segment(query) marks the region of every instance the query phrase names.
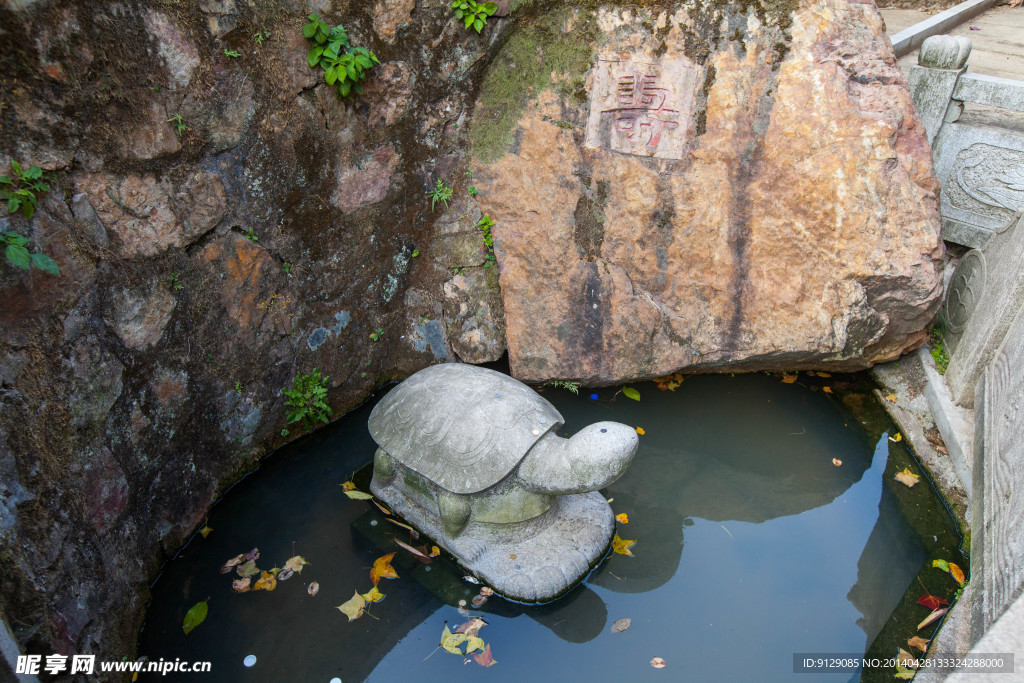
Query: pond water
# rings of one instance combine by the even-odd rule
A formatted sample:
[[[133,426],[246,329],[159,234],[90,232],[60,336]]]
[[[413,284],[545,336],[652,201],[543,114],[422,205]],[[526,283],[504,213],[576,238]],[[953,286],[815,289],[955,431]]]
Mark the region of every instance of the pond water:
[[[486,669],[436,647],[446,624],[453,629],[468,619],[457,603],[475,596],[479,588],[463,580],[460,570],[442,557],[425,566],[390,540],[410,538],[367,501],[348,499],[339,485],[370,462],[375,447],[365,428],[372,402],[344,416],[329,427],[278,452],[232,490],[210,511],[208,537],[196,536],[164,570],[155,585],[138,651],[152,660],[209,660],[217,680],[261,681],[528,680],[858,680],[862,675],[794,675],[794,653],[894,654],[918,633],[915,627],[930,611],[915,602],[925,592],[951,601],[957,583],[930,563],[938,557],[965,566],[955,525],[925,477],[911,489],[893,479],[905,467],[920,471],[861,377],[819,377],[803,372],[796,384],[781,383],[779,375],[689,376],[673,392],[638,382],[639,403],[610,388],[572,393],[557,388],[541,390],[566,418],[563,437],[597,420],[616,420],[644,430],[635,462],[623,477],[605,490],[615,512],[629,515],[618,535],[635,541],[632,557],[610,553],[582,586],[545,606],[522,606],[494,597],[470,614],[488,622],[480,631],[498,664]],[[231,575],[218,572],[225,560],[256,547],[260,550],[259,566],[268,570],[299,554],[311,563],[271,592],[233,593]],[[335,607],[371,588],[369,571],[376,558],[392,551],[399,579],[379,581],[386,598],[353,623]],[[186,636],[181,627],[187,609],[203,599],[208,601],[208,618]],[[613,622],[631,619],[628,630],[611,633]],[[368,472],[357,474],[355,482],[367,491]],[[863,676],[892,679],[892,669]],[[665,670],[650,666],[653,657],[665,659]],[[312,580],[321,586],[316,596],[306,594]],[[242,664],[247,654],[257,657],[251,669]]]

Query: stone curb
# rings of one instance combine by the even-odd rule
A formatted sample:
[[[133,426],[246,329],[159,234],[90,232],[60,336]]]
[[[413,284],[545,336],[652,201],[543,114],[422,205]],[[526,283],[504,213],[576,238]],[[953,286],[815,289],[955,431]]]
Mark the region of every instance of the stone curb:
[[[917,352],[918,358],[927,379],[924,390],[931,415],[948,450],[955,471],[969,498],[972,493],[973,445],[974,437],[974,411],[957,406],[953,401],[951,393],[946,383],[937,370],[930,353],[922,346]]]
[[[997,0],[969,0],[914,25],[892,36],[891,41],[896,57],[900,58],[920,47],[925,39],[932,36],[944,33],[978,15],[996,5]]]

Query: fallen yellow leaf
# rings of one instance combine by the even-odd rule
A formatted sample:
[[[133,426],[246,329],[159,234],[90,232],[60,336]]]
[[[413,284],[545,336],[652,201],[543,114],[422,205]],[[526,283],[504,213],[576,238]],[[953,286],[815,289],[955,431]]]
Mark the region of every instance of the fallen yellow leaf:
[[[620,523],[625,524],[629,523],[629,519],[627,513],[620,513],[615,516],[615,520]]]
[[[400,577],[390,563],[396,553],[392,552],[375,560],[370,575],[371,580],[374,586],[378,584],[381,578],[396,579]]]
[[[463,655],[463,653],[460,649],[459,646],[466,641],[468,636],[464,633],[452,633],[446,625],[442,634],[442,638],[440,644],[441,647],[452,654]]]
[[[798,373],[788,374],[784,373],[782,379],[782,383],[795,383],[798,377]]]
[[[889,394],[885,397],[888,402],[896,403],[898,400],[897,396],[893,394]]]
[[[815,374],[819,377],[825,378],[829,378],[832,376],[831,374],[826,372],[819,371]]]
[[[948,563],[949,571],[950,575],[957,581],[960,586],[963,586],[965,579],[964,573],[959,566],[951,562]]]
[[[272,591],[276,588],[277,580],[272,573],[263,571],[260,577],[253,586],[253,590],[261,590]]]
[[[645,435],[645,430],[641,427],[636,427],[636,431],[638,435]]]
[[[920,477],[920,475],[914,473],[906,466],[903,471],[899,472],[895,475],[895,479],[908,487],[912,487],[917,484]]]
[[[341,486],[345,495],[352,499],[363,500],[372,499],[373,496],[358,490],[353,482],[348,481],[341,484]]]
[[[213,529],[207,526],[205,526],[198,532],[203,536],[201,537],[206,538],[213,530]]]
[[[368,603],[377,603],[384,599],[385,594],[381,593],[378,586],[374,585],[369,592],[365,594],[361,594],[361,597]]]
[[[902,441],[902,437],[901,433],[897,432],[894,436],[889,437],[889,440],[894,442],[898,442]]]
[[[440,550],[438,546],[434,545],[433,547],[432,545],[429,555],[431,557],[436,557],[440,555]]]
[[[468,636],[466,640],[466,647],[465,654],[467,655],[477,650],[483,652],[485,644],[481,638],[477,636]]]
[[[336,607],[347,616],[350,622],[362,616],[366,605],[365,599],[356,591],[351,599]]]
[[[824,393],[832,394],[833,392],[831,387],[829,386],[824,386],[822,389]]]
[[[629,556],[633,556],[633,554],[630,550],[635,544],[637,540],[629,540],[621,539],[618,534],[615,534],[612,542],[613,551],[618,554]]]

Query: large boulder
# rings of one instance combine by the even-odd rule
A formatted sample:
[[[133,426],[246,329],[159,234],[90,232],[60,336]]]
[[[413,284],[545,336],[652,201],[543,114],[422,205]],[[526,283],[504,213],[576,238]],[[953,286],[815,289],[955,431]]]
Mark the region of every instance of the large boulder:
[[[844,0],[803,0],[799,2],[669,3],[657,11],[606,5],[591,11],[554,5],[510,35],[485,76],[472,119],[473,169],[481,209],[492,217],[513,375],[532,382],[565,377],[595,384],[662,375],[676,370],[806,368],[859,369],[897,356],[920,343],[940,301],[943,246],[929,146],[874,4]]]

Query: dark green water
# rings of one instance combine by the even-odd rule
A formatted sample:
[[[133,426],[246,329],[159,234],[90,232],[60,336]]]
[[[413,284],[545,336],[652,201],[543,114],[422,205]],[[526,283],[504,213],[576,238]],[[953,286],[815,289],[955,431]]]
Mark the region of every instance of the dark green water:
[[[630,522],[618,527],[621,537],[636,540],[632,557],[611,554],[581,587],[551,605],[525,608],[493,597],[478,611],[489,624],[480,631],[498,663],[487,670],[436,648],[446,622],[452,627],[466,620],[455,605],[478,591],[443,561],[424,566],[386,539],[409,537],[366,502],[347,499],[338,485],[371,460],[374,446],[365,429],[371,404],[350,413],[316,435],[283,449],[225,496],[211,511],[208,538],[196,537],[159,576],[140,641],[140,654],[153,659],[210,660],[216,681],[341,681],[543,680],[846,681],[860,674],[793,674],[794,652],[894,655],[929,611],[915,602],[925,591],[950,600],[957,584],[930,564],[939,557],[965,566],[953,522],[924,478],[911,490],[892,479],[905,466],[918,471],[904,445],[888,439],[896,431],[856,377],[815,378],[801,372],[798,384],[783,384],[777,375],[691,376],[673,393],[640,382],[640,403],[602,388],[597,401],[551,388],[542,392],[566,418],[563,437],[596,420],[612,419],[646,430],[631,469],[606,491],[616,513],[627,512]],[[218,573],[221,563],[254,547],[261,549],[260,567],[268,569],[297,554],[311,562],[302,573],[270,592],[232,593],[231,576]],[[371,588],[369,570],[375,558],[394,550],[399,579],[380,581],[386,598],[352,623],[334,607]],[[187,608],[208,597],[209,617],[186,637],[180,628]],[[613,621],[632,619],[626,632],[610,633]],[[315,579],[320,593],[310,598],[305,587]],[[668,664],[659,671],[648,664],[655,656]],[[244,668],[244,657],[256,654],[256,666]],[[891,681],[892,670],[877,673]]]

